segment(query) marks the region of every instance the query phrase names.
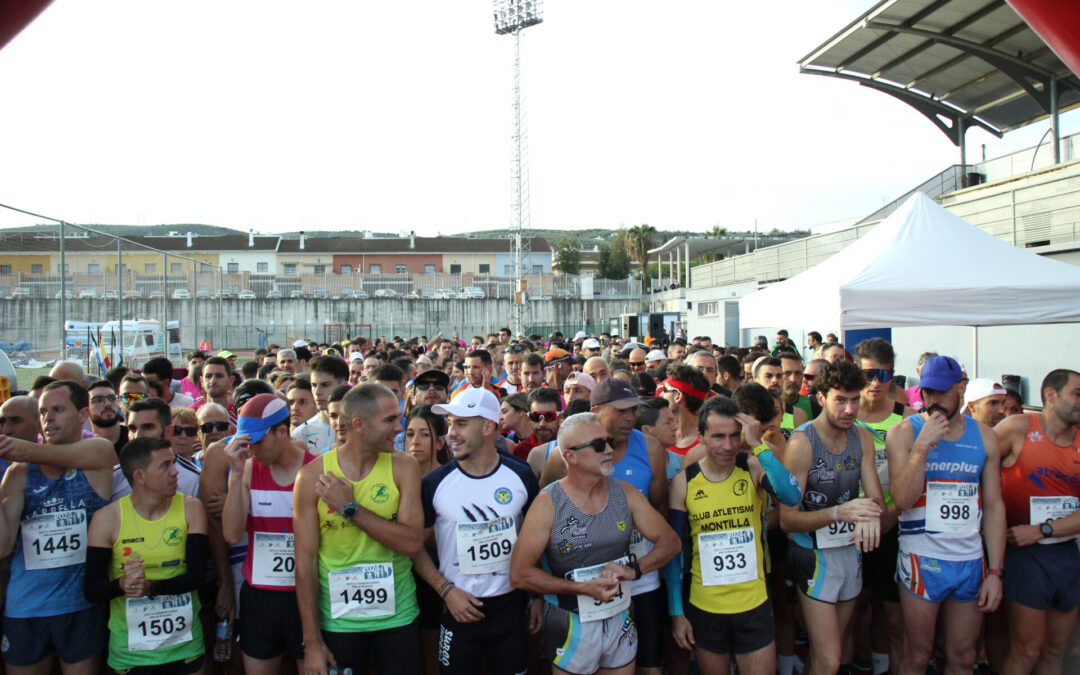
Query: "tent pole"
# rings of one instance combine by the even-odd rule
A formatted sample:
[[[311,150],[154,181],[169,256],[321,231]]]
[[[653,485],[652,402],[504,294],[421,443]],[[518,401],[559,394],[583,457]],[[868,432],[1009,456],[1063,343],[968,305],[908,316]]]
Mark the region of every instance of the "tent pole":
[[[973,373],[969,374],[971,379],[977,378],[979,376],[978,343],[978,326],[973,326],[973,358],[972,367]]]

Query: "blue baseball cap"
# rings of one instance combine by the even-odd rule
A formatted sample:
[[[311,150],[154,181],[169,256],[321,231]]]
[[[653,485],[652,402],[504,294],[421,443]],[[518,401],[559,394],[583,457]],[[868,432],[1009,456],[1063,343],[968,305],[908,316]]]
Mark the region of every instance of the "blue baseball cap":
[[[941,355],[930,358],[923,366],[920,377],[919,388],[937,391],[947,391],[963,380],[963,369],[956,360],[950,357]]]
[[[245,403],[237,416],[237,427],[235,435],[225,438],[227,444],[234,436],[248,434],[250,443],[258,443],[270,428],[289,419],[288,407],[285,401],[272,394],[259,394]]]

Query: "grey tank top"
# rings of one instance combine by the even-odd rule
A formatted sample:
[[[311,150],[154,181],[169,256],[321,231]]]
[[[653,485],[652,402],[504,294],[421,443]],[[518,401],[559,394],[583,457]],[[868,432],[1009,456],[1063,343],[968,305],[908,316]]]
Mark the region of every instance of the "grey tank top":
[[[553,576],[564,578],[574,569],[605,563],[629,555],[629,544],[634,527],[630,511],[623,488],[616,478],[606,477],[608,496],[604,509],[596,514],[586,514],[577,507],[565,492],[558,481],[543,488],[551,496],[553,507],[553,520],[551,536],[545,552],[547,566]],[[575,595],[558,597],[558,604],[567,609],[576,610],[578,602]]]
[[[801,511],[815,511],[823,509],[829,509],[858,497],[860,489],[862,446],[858,427],[853,427],[847,431],[846,442],[842,451],[838,454],[831,453],[813,425],[808,424],[799,429],[805,433],[812,449],[812,456],[803,499],[800,506]],[[808,534],[812,539],[816,533],[800,533]]]

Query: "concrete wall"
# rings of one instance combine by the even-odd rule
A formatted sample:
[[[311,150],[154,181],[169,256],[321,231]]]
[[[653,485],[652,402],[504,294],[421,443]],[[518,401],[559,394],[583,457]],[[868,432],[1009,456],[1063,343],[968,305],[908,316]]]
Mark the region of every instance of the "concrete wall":
[[[343,301],[306,299],[302,300],[232,300],[220,301],[168,300],[167,319],[181,321],[183,347],[188,348],[208,339],[215,348],[249,349],[259,346],[260,331],[267,336],[267,342],[283,343],[301,337],[323,340],[329,324],[345,324],[342,333],[370,335],[432,336],[438,333],[485,334],[505,324],[510,313],[509,300],[452,300],[444,301],[389,299]],[[13,343],[29,339],[42,356],[61,345],[60,300],[0,300],[0,341]],[[579,326],[583,319],[595,326],[625,311],[646,311],[646,303],[634,300],[559,300],[532,300],[530,324],[535,325]],[[116,302],[99,300],[68,300],[66,320],[102,322],[116,318]],[[124,302],[124,319],[165,319],[162,301],[131,300]],[[369,324],[370,328],[356,328],[356,324]]]

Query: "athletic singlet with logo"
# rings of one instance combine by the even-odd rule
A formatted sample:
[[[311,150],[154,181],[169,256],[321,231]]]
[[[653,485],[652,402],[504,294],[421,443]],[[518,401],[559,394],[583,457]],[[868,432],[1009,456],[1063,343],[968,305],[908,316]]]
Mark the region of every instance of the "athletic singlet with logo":
[[[509,559],[526,511],[539,491],[538,482],[528,465],[514,458],[500,457],[496,468],[486,476],[471,476],[461,469],[457,462],[452,460],[425,476],[422,482],[422,501],[426,527],[434,527],[440,573],[458,587],[476,597],[492,597],[506,594],[512,591],[509,579]]]
[[[1080,498],[1080,433],[1075,434],[1071,446],[1058,446],[1051,441],[1042,427],[1037,413],[1026,413],[1029,423],[1019,457],[1014,465],[1002,470],[1002,490],[1008,526],[1033,524],[1031,510],[1032,498],[1044,498],[1063,497],[1075,499]],[[1059,518],[1065,515],[1043,509],[1045,517],[1042,521]]]
[[[797,431],[805,434],[812,450],[811,459],[803,498],[799,507],[800,511],[809,512],[832,508],[856,498],[859,494],[862,454],[862,445],[859,429],[855,426],[847,430],[845,446],[840,453],[834,454],[828,450],[812,423],[805,423]],[[791,534],[791,541],[805,548],[826,548],[819,543],[820,530],[816,532],[796,532]]]
[[[923,491],[913,507],[899,514],[899,545],[902,553],[911,553],[944,560],[961,561],[980,559],[984,553],[980,533],[981,517],[981,501],[979,486],[986,455],[977,421],[964,415],[964,432],[958,441],[940,440],[928,453]],[[973,519],[974,527],[961,531],[945,531],[927,526],[927,518],[940,519],[944,513],[951,517],[957,514],[940,511],[944,507],[951,510],[955,506],[966,519]],[[936,482],[937,487],[954,493],[943,500],[935,500],[936,510],[928,512],[928,486]],[[914,444],[925,425],[925,418],[920,414],[909,417],[912,427]],[[968,500],[968,510],[963,512],[964,500]]]
[[[198,592],[129,600],[125,595],[110,599],[108,665],[116,670],[124,670],[139,666],[157,665],[194,657],[204,653],[202,628],[199,619],[200,603]],[[185,494],[175,493],[164,516],[154,521],[144,520],[135,510],[129,495],[117,501],[120,517],[120,524],[109,567],[109,580],[121,579],[126,560],[140,557],[148,580],[164,580],[183,575],[187,571],[186,550],[188,530],[185,511]],[[137,609],[145,604],[148,610],[144,613]],[[153,643],[171,637],[159,646]],[[129,626],[129,614],[135,624]],[[141,644],[131,644],[131,640],[139,640]]]
[[[551,535],[544,554],[548,568],[553,576],[564,578],[573,570],[610,562],[628,555],[633,522],[626,496],[621,483],[613,477],[606,477],[607,501],[602,511],[596,514],[586,514],[577,507],[565,492],[558,481],[543,488],[551,497],[553,509],[553,519]],[[548,595],[548,600],[570,611],[578,611],[578,595],[558,595],[557,600]]]
[[[747,465],[747,454],[739,453],[728,477],[718,482],[710,481],[701,470],[700,463],[696,462],[687,468],[686,508],[689,522],[691,567],[690,603],[703,611],[719,614],[732,614],[746,612],[759,606],[767,599],[768,593],[765,581],[765,524],[766,504],[755,486]],[[728,538],[720,548],[711,545],[704,558],[711,567],[755,574],[755,578],[735,583],[704,583],[699,534],[711,538],[714,532],[739,538],[734,542]],[[752,554],[756,560],[750,560]]]
[[[622,460],[614,465],[614,477],[628,482],[636,488],[649,500],[652,473],[645,436],[640,430],[633,429],[629,437],[626,452]],[[658,569],[644,575],[632,584],[632,596],[658,589],[660,584]],[[631,550],[639,558],[651,551],[654,546],[636,530],[632,534]]]
[[[888,430],[903,420],[904,404],[895,401],[891,414],[879,422],[867,422],[860,420],[856,420],[855,424],[860,427],[869,431],[873,439],[875,451],[875,464],[882,490],[887,493],[890,485],[886,447],[886,435]]]
[[[289,583],[294,577],[295,558],[293,540],[293,483],[281,486],[274,479],[270,468],[253,459],[250,481],[250,499],[246,524],[246,531],[249,544],[245,553],[242,571],[244,577],[253,588],[276,591],[295,591],[295,582]],[[305,451],[302,462],[304,466],[315,459],[315,455]],[[253,578],[253,572],[258,572],[257,578]]]
[[[82,470],[67,468],[57,480],[47,478],[37,464],[27,463],[24,509],[16,538],[6,599],[5,615],[14,618],[46,617],[76,612],[93,606],[84,598],[83,589],[88,527],[93,514],[108,503],[94,490]]]
[[[322,629],[333,632],[363,632],[403,626],[412,622],[418,615],[415,582],[410,558],[388,548],[336,512],[331,512],[325,502],[318,500],[317,505],[321,535],[318,554],[320,589],[320,624]],[[393,588],[394,610],[393,614],[374,616],[344,616],[337,618],[331,617],[330,573],[372,563],[391,563],[393,571]],[[362,507],[387,520],[396,521],[400,494],[394,480],[391,453],[380,452],[370,473],[360,481],[351,481],[341,470],[338,457],[339,448],[335,447],[323,455],[323,473],[339,476],[352,483],[354,500]]]

